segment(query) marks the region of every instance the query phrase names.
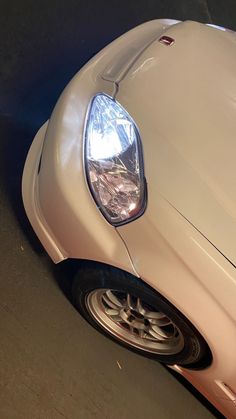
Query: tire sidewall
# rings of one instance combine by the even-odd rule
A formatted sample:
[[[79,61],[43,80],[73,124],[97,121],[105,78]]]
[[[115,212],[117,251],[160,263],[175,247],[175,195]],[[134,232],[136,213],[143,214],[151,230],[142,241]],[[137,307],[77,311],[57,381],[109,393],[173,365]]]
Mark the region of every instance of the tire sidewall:
[[[125,272],[111,267],[101,268],[100,267],[83,269],[78,272],[72,288],[73,302],[76,308],[89,323],[103,334],[122,346],[136,353],[169,365],[176,364],[182,365],[194,369],[202,368],[201,361],[208,351],[208,347],[205,341],[192,324],[170,303],[156,291],[155,291],[140,279],[133,276]],[[124,292],[128,292],[133,296],[140,299],[168,316],[179,329],[184,337],[184,347],[179,353],[172,355],[166,355],[153,353],[136,348],[120,340],[103,328],[94,318],[90,313],[86,303],[87,297],[89,293],[97,289],[109,289]]]

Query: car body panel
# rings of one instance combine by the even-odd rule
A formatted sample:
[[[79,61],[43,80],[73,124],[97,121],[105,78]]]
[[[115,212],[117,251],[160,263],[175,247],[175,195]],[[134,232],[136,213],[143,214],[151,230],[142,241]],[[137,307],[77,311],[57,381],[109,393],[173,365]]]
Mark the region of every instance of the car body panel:
[[[95,56],[72,80],[65,89],[60,97],[47,125],[39,131],[34,140],[28,155],[24,170],[22,189],[23,199],[27,215],[36,233],[53,261],[57,263],[69,257],[89,259],[115,265],[137,275],[134,269],[125,245],[113,226],[105,221],[92,198],[84,175],[83,154],[83,136],[88,107],[93,97],[97,92],[102,91],[111,96],[115,94],[117,86],[117,80],[122,78],[124,63],[127,71],[142,51],[168,27],[177,21],[165,20],[155,20],[134,29],[117,39]],[[127,67],[127,49],[131,55]],[[117,66],[110,67],[114,61]],[[38,174],[39,161],[40,169]]]
[[[136,122],[139,128],[144,147],[145,168],[150,200],[155,199],[157,190],[236,266],[236,249],[235,245],[236,229],[236,173],[235,166],[236,144],[235,138],[236,126],[235,110],[236,106],[236,85],[235,81],[236,55],[236,35],[232,32],[223,31],[194,22],[186,22],[172,27],[165,33],[175,39],[175,43],[169,47],[155,41],[139,58],[121,83],[116,98],[127,110]]]
[[[234,239],[236,231],[235,216],[235,185],[236,179],[234,157],[236,146],[234,135],[236,126],[235,109],[235,74],[236,61],[235,46],[236,38],[234,33],[220,30],[193,22],[185,22],[171,27],[164,34],[176,40],[170,47],[155,40],[140,56],[119,85],[116,100],[127,110],[138,126],[143,145],[145,170],[148,188],[148,202],[146,212],[136,221],[118,228],[119,233],[127,245],[135,268],[140,277],[174,304],[197,328],[207,341],[213,353],[213,364],[203,371],[192,371],[176,366],[176,370],[191,382],[222,412],[229,417],[236,417],[236,405],[218,384],[223,383],[232,391],[233,397],[236,393],[236,364],[235,360],[236,346],[236,307],[235,303],[236,287],[236,272],[233,264],[236,260]]]
[[[236,332],[236,311],[235,307],[236,281],[235,267],[226,258],[234,260],[233,236],[235,231],[234,216],[234,177],[233,170],[235,122],[233,116],[235,102],[233,69],[236,65],[232,51],[235,43],[235,34],[191,22],[181,23],[175,21],[161,20],[146,23],[119,38],[94,57],[72,80],[61,95],[48,123],[41,128],[30,149],[24,170],[23,183],[23,197],[25,208],[31,224],[48,253],[56,263],[66,258],[88,259],[106,263],[125,270],[141,278],[168,299],[191,321],[207,341],[213,354],[213,364],[200,372],[172,366],[192,383],[220,410],[228,417],[236,417],[236,405],[233,398],[236,391]],[[145,212],[139,219],[116,229],[106,221],[95,204],[87,184],[84,168],[84,156],[83,139],[88,109],[94,95],[103,92],[117,99],[133,117],[139,128],[143,144],[145,170],[148,186],[148,204]],[[172,46],[161,45],[157,40],[164,34],[176,40]]]
[[[22,181],[23,197],[24,206],[29,219],[39,239],[47,251],[50,255],[54,262],[58,262],[67,258],[66,252],[58,242],[47,222],[42,212],[39,200],[38,191],[39,186],[38,183],[38,172],[40,164],[40,160],[48,123],[47,121],[37,133],[31,146],[26,159]]]
[[[162,294],[192,322],[208,343],[213,354],[213,363],[207,369],[200,371],[189,371],[183,368],[177,368],[179,372],[187,378],[216,405],[217,399],[213,398],[218,389],[215,380],[220,380],[226,383],[236,392],[236,365],[235,361],[236,345],[235,333],[236,327],[236,307],[235,303],[236,285],[236,275],[235,268],[180,214],[161,196],[157,194],[156,201],[149,202],[146,212],[143,217],[118,229],[128,248],[135,268],[142,279],[152,287]],[[222,397],[222,391],[218,392]]]
[[[119,51],[117,51],[116,55],[111,57],[107,64],[102,73],[102,77],[104,80],[116,82],[118,84],[120,83],[134,63],[149,46],[169,29],[169,27],[178,23],[180,21],[169,19],[164,19],[162,20],[155,20],[151,21],[147,24],[141,25],[137,28],[128,32],[128,38],[125,43],[124,48],[119,47]],[[120,38],[122,42],[123,37]]]

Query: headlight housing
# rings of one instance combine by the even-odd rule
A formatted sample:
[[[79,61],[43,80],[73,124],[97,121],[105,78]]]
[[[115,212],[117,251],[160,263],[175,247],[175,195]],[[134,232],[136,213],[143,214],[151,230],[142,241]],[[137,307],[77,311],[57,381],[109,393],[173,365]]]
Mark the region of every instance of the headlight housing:
[[[133,120],[120,104],[108,96],[102,93],[96,95],[93,99],[90,108],[87,121],[85,135],[85,163],[87,179],[93,196],[96,203],[108,222],[116,226],[126,223],[138,217],[143,213],[146,206],[146,184],[144,174],[142,150],[140,137],[136,126]]]

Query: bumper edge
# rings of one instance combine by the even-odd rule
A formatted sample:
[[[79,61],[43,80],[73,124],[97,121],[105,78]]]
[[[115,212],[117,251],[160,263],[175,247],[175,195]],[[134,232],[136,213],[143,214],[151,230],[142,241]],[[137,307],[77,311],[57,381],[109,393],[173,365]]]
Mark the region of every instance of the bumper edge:
[[[48,120],[38,131],[32,143],[28,153],[24,168],[22,182],[22,192],[24,207],[27,215],[34,230],[45,249],[54,262],[58,263],[68,257],[66,253],[59,244],[50,229],[44,217],[39,204],[38,193],[38,170],[45,136],[48,124]]]

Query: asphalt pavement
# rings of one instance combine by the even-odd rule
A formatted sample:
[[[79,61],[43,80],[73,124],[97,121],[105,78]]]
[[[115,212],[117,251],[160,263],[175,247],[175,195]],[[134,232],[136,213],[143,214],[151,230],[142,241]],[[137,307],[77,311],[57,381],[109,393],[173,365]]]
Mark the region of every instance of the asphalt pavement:
[[[236,3],[232,0],[163,0],[129,1],[101,0],[96,2],[91,0],[40,0],[36,2],[31,0],[11,1],[0,0],[0,170],[0,352],[0,419],[101,419],[116,419],[211,418],[215,411],[210,411],[195,396],[163,367],[157,363],[129,352],[109,341],[92,329],[78,314],[65,296],[73,269],[69,265],[55,267],[44,252],[30,227],[23,210],[20,187],[22,170],[27,151],[38,128],[48,118],[55,103],[63,88],[84,63],[104,46],[121,34],[140,23],[157,18],[190,19],[219,24],[236,30]]]

